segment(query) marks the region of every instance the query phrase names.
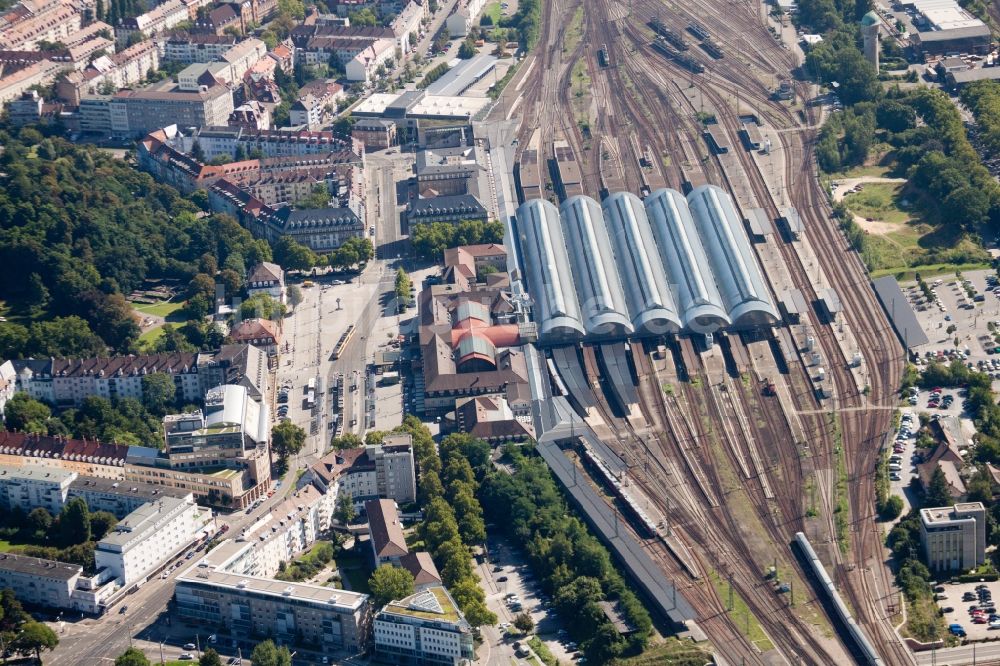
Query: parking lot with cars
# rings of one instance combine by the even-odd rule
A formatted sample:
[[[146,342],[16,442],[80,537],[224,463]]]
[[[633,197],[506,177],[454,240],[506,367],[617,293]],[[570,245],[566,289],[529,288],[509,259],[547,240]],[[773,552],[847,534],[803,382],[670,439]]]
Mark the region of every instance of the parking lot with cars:
[[[536,624],[534,633],[541,639],[560,663],[585,663],[585,659],[569,636],[562,620],[555,609],[552,599],[543,592],[531,573],[523,554],[508,546],[490,542],[490,574],[496,591],[487,595],[487,605],[499,616],[501,632],[510,630],[515,617],[522,612],[528,612]],[[523,637],[512,635],[509,641],[513,646],[513,642],[524,643],[522,653],[528,649]],[[518,654],[518,647],[513,647],[515,655],[525,659],[525,654]]]
[[[1000,615],[993,600],[993,594],[1000,586],[1000,582],[967,583],[938,585],[934,588],[935,598],[940,606],[951,634],[973,641],[1000,638]]]
[[[1000,380],[1000,293],[1000,283],[994,271],[981,270],[963,273],[961,278],[954,275],[926,279],[927,294],[915,283],[902,286],[929,341],[914,349],[914,363],[920,368],[935,360],[943,362],[959,360],[969,367],[989,373],[996,380]]]

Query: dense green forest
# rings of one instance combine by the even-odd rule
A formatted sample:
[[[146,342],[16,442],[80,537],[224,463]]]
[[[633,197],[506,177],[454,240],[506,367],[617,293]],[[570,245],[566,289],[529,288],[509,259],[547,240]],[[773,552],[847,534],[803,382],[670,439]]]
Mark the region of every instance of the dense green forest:
[[[0,132],[0,143],[6,148],[0,158],[0,261],[10,279],[0,281],[0,311],[8,320],[0,325],[0,351],[5,357],[81,355],[133,349],[140,331],[125,297],[147,278],[176,278],[186,285],[200,274],[204,292],[218,268],[232,270],[241,280],[251,264],[272,258],[267,242],[255,239],[229,215],[207,215],[173,189],[108,154],[89,146],[76,146],[57,138],[45,138],[29,127],[15,136]],[[211,295],[201,293],[199,303]]]

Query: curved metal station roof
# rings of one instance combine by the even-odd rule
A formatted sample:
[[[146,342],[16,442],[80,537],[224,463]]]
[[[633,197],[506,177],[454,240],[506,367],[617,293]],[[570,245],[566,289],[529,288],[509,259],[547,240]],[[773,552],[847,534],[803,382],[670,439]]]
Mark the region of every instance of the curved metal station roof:
[[[775,321],[779,317],[739,216],[729,195],[715,185],[704,185],[693,190],[688,196],[688,203],[700,232],[716,276],[716,282],[726,304],[730,320],[733,324],[750,326],[766,324]]]
[[[585,336],[606,337],[631,334],[660,334],[683,330],[706,333],[734,325],[743,328],[769,325],[780,318],[746,232],[730,196],[717,186],[707,185],[695,189],[686,197],[673,189],[658,189],[643,201],[630,192],[611,193],[601,205],[588,196],[570,197],[559,209],[543,199],[526,201],[518,210],[518,223],[529,291],[534,298],[541,339],[573,339]]]
[[[616,267],[604,218],[600,204],[589,196],[578,195],[567,199],[561,206],[561,220],[584,322],[588,333],[596,335],[619,335],[632,332],[632,325],[629,318],[622,285]]]
[[[540,337],[571,338],[584,336],[586,332],[583,325],[572,274],[569,269],[569,259],[562,233],[558,209],[548,201],[538,199],[524,202],[517,210],[518,235],[520,239],[526,274],[530,285],[530,292],[535,301],[535,313]]]
[[[656,245],[644,205],[638,197],[630,192],[614,193],[604,200],[603,207],[619,273],[634,327],[638,330],[654,334],[677,332],[682,326],[669,286],[664,267],[656,251]]]

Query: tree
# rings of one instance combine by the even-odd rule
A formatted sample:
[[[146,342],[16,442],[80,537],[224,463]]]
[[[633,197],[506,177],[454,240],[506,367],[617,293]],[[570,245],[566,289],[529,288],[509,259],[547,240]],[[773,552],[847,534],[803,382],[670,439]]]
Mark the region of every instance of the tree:
[[[886,501],[881,512],[882,519],[886,521],[891,521],[897,519],[902,512],[904,505],[902,498],[896,495],[891,495]]]
[[[173,405],[176,399],[176,387],[173,377],[165,373],[156,372],[141,377],[141,382],[143,398],[143,405],[152,413],[159,416],[166,414],[167,408]]]
[[[326,186],[322,184],[315,184],[310,193],[295,203],[297,207],[305,209],[319,209],[326,208],[330,206],[331,195]]]
[[[204,151],[201,146],[199,141],[196,139],[193,143],[191,148],[190,155],[191,157],[199,162],[204,163],[206,158]]]
[[[289,421],[283,421],[272,428],[271,445],[273,450],[282,458],[297,454],[303,447],[306,437],[306,432],[300,427]]]
[[[296,241],[288,235],[282,235],[274,244],[272,249],[275,262],[287,270],[308,270],[318,264],[318,258],[312,250]]]
[[[377,25],[377,18],[371,8],[365,8],[348,14],[351,26],[366,27],[373,27]]]
[[[44,312],[50,303],[51,298],[42,278],[38,273],[33,273],[29,276],[28,283],[28,291],[25,299],[32,303],[33,309],[37,312]]]
[[[31,619],[27,612],[24,611],[20,603],[17,599],[12,589],[6,588],[0,594],[0,632],[11,633],[20,628],[23,624]]]
[[[356,512],[354,507],[354,503],[350,495],[344,492],[337,499],[334,517],[343,525],[348,525],[356,516]]]
[[[477,54],[474,42],[469,38],[464,41],[461,45],[458,52],[458,57],[462,59],[471,59]]]
[[[385,564],[380,566],[374,571],[369,580],[369,585],[376,607],[380,608],[391,601],[402,599],[414,593],[414,578],[406,569],[389,564]]]
[[[18,652],[24,654],[33,654],[37,660],[41,663],[41,653],[46,650],[52,651],[58,644],[58,639],[56,635],[48,626],[41,622],[29,621],[22,626],[11,647]]]
[[[107,345],[102,338],[93,331],[87,321],[79,316],[75,315],[32,323],[30,327],[30,342],[32,354],[36,356],[63,357],[61,358],[98,356],[106,353]]]
[[[222,666],[222,661],[217,651],[213,648],[209,647],[203,653],[199,659],[199,666]]]
[[[59,527],[60,541],[63,546],[71,546],[89,541],[91,537],[91,530],[89,509],[85,500],[79,497],[74,497],[65,504],[59,516]]]
[[[297,307],[303,300],[303,295],[302,291],[298,286],[293,284],[294,285],[288,285],[286,289],[286,297],[289,304],[292,308]]]
[[[339,450],[362,447],[363,443],[362,439],[357,434],[348,432],[338,437],[331,437],[331,447],[336,450]]]
[[[466,619],[472,626],[476,627],[496,624],[498,620],[496,614],[489,610],[482,600],[476,599],[466,604],[463,609]]]
[[[117,525],[119,521],[115,515],[106,511],[98,511],[91,514],[90,519],[92,538],[95,540],[100,540]]]
[[[410,278],[402,267],[398,267],[395,281],[395,295],[398,303],[404,307],[408,306],[410,302],[410,292],[412,284]]]
[[[231,297],[239,293],[242,290],[243,280],[239,272],[231,268],[227,268],[218,273],[218,281],[224,286],[226,296]]]
[[[5,423],[8,430],[32,433],[47,433],[47,422],[51,416],[51,410],[46,404],[32,398],[27,393],[16,393],[6,404],[4,414]]]
[[[940,467],[936,467],[927,488],[925,490],[925,505],[929,507],[937,507],[952,506],[954,502],[950,487],[943,471]]]
[[[115,666],[150,666],[150,661],[139,648],[131,647],[124,653],[115,659]]]
[[[268,294],[262,292],[255,294],[241,304],[240,311],[240,315],[242,319],[246,319],[259,318],[277,321],[284,317],[286,310],[285,306]]]
[[[531,632],[534,628],[535,624],[530,614],[526,612],[522,612],[515,617],[513,623],[514,627],[526,634]]]
[[[286,646],[277,647],[272,640],[268,640],[256,645],[252,653],[251,660],[254,666],[291,666],[292,662],[290,652]]]
[[[53,523],[53,517],[44,507],[37,507],[28,514],[28,522],[30,527],[34,530],[43,534],[49,530]]]

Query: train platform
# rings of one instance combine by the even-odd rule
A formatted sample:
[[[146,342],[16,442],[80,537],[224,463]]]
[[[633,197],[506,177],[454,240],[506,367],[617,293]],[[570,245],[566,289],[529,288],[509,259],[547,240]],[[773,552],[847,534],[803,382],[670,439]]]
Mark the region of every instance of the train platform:
[[[567,491],[572,501],[583,513],[586,521],[598,534],[605,545],[615,552],[635,581],[652,601],[656,610],[678,628],[691,631],[698,614],[688,600],[663,573],[644,548],[620,523],[620,516],[615,512],[610,511],[606,502],[590,483],[577,483],[573,462],[565,454],[556,442],[544,435],[538,442],[537,449],[560,483]]]

